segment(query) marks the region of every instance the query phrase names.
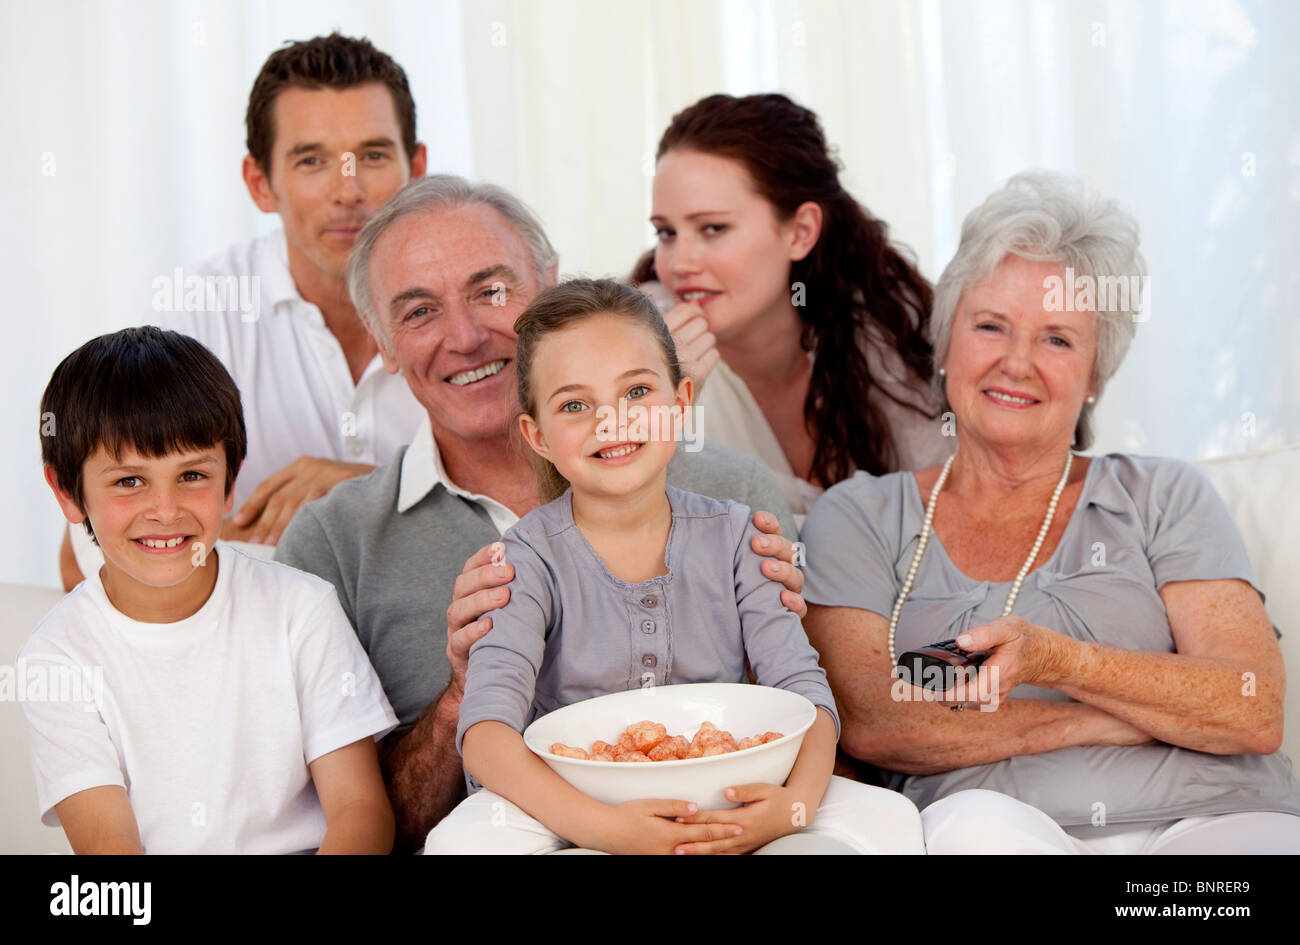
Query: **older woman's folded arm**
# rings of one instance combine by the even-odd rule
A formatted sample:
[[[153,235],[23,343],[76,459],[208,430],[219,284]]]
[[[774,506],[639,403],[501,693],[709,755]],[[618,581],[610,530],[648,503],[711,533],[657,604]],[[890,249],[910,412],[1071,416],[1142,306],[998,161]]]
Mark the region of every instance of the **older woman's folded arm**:
[[[1276,638],[1258,593],[1243,580],[1171,581],[1160,588],[1178,652],[1171,654],[1134,651],[1056,636],[1062,653],[1049,673],[1038,681],[1130,722],[1164,742],[1214,754],[1271,754],[1281,747],[1286,673]]]
[[[804,626],[826,669],[841,717],[841,747],[852,756],[890,770],[911,774],[930,774],[1078,745],[1137,745],[1153,740],[1147,732],[1101,709],[1082,703],[1024,699],[1003,699],[995,711],[952,712],[942,703],[896,700],[890,695],[894,681],[887,653],[888,620],[874,612],[853,608],[810,605]]]

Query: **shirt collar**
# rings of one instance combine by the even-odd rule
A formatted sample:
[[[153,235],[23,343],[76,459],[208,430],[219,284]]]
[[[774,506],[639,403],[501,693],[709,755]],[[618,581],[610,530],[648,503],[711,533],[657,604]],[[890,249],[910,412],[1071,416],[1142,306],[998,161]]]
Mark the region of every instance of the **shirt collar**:
[[[1109,455],[1091,457],[1084,486],[1079,499],[1080,504],[1093,505],[1116,514],[1123,514],[1134,507],[1133,499],[1126,491],[1123,485],[1113,473],[1113,469],[1109,463]],[[1108,468],[1101,468],[1102,464],[1106,464]]]
[[[273,313],[281,303],[295,304],[302,310],[309,313],[315,322],[324,328],[325,324],[318,307],[304,299],[300,294],[289,268],[287,253],[287,238],[285,232],[281,229],[260,238],[254,251],[255,261],[254,272],[262,279],[262,293]],[[356,383],[357,387],[369,382],[372,375],[385,373],[381,355],[377,353]]]
[[[272,310],[282,302],[292,302],[305,303],[290,272],[287,249],[287,236],[281,228],[260,238],[255,253],[254,272],[261,278],[263,297],[272,305]]]
[[[519,517],[503,504],[488,496],[468,492],[451,481],[444,468],[429,418],[426,413],[403,457],[396,511],[403,514],[424,499],[436,486],[441,485],[450,493],[480,506],[486,511],[499,533],[503,533],[517,522]]]

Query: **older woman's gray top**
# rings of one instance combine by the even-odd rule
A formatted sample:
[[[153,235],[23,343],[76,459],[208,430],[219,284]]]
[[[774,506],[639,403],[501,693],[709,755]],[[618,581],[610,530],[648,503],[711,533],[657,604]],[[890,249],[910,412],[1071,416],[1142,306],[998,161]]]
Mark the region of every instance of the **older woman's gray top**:
[[[1255,579],[1242,540],[1223,503],[1206,478],[1191,465],[1176,460],[1113,454],[1092,458],[1077,506],[1054,554],[1026,578],[1012,614],[1077,639],[1141,651],[1175,652],[1175,643],[1158,589],[1171,580]],[[1285,755],[1217,755],[1163,745],[1072,747],[931,775],[892,775],[892,784],[921,807],[959,790],[979,788],[1002,792],[1044,811],[1061,825],[1138,823],[1238,811],[1276,811],[1300,814],[1300,791]],[[888,617],[913,557],[925,515],[914,475],[905,472],[876,477],[860,473],[829,490],[810,512],[801,536],[806,546],[806,600],[813,604],[858,608]],[[897,652],[948,639],[1000,616],[1012,584],[972,581],[952,563],[938,538],[932,534],[897,629]],[[1058,690],[1022,685],[1010,697],[1069,700]]]
[[[574,524],[570,493],[529,513],[502,536],[507,558],[516,571],[507,605],[490,613],[493,629],[472,646],[457,733],[457,748],[471,725],[488,720],[500,721],[520,731],[533,719],[561,707],[596,696],[651,685],[746,681],[746,657],[759,684],[799,692],[838,721],[832,693],[799,619],[780,602],[781,585],[764,577],[750,542],[756,532],[749,507],[667,487],[672,519],[665,554],[667,574],[638,584],[624,582],[610,572]]]

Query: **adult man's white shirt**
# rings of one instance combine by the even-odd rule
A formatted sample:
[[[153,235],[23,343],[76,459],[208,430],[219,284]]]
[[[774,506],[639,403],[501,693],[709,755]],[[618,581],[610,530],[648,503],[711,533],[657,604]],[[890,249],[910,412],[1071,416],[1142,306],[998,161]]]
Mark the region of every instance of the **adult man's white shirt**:
[[[386,373],[378,353],[354,385],[342,347],[326,325],[319,308],[301,297],[289,270],[285,234],[279,229],[194,266],[174,271],[155,283],[153,324],[189,335],[204,344],[228,368],[240,391],[247,433],[248,453],[235,485],[233,510],[238,510],[262,481],[304,455],[345,462],[382,466],[392,461],[400,447],[410,442],[427,416],[402,376]],[[102,564],[102,556],[81,525],[71,528],[73,551],[82,574],[94,573]],[[239,542],[238,548],[268,558],[273,548]]]
[[[185,333],[206,345],[229,370],[241,393],[248,436],[248,455],[236,482],[234,507],[237,511],[261,482],[303,455],[345,462],[383,465],[392,460],[400,447],[410,442],[424,414],[402,376],[387,374],[377,353],[355,385],[343,349],[326,324],[318,307],[300,296],[289,270],[285,234],[279,229],[182,272],[182,280],[194,290],[193,276],[223,287],[237,285],[244,294],[251,290],[252,311],[246,312],[228,296],[222,311],[169,310],[156,313],[153,324]],[[171,290],[171,301],[183,307],[188,295],[183,286]]]

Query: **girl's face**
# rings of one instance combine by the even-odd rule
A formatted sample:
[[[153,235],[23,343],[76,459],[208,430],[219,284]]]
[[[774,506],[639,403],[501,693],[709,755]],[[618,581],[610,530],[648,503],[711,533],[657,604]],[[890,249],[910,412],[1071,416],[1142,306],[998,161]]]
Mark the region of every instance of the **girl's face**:
[[[723,342],[760,323],[765,315],[788,315],[793,310],[790,265],[810,253],[820,232],[821,210],[816,203],[804,203],[788,221],[780,220],[773,205],[756,192],[747,169],[736,160],[691,150],[671,150],[659,160],[654,181],[651,223],[657,230],[656,273],[678,302],[696,299],[704,308],[710,330]]]
[[[692,382],[686,377],[674,388],[658,339],[650,329],[621,316],[600,313],[548,334],[535,348],[532,373],[537,416],[521,415],[520,427],[531,448],[555,465],[578,493],[591,496],[624,496],[660,481],[675,450],[679,426],[673,426],[691,402]]]

